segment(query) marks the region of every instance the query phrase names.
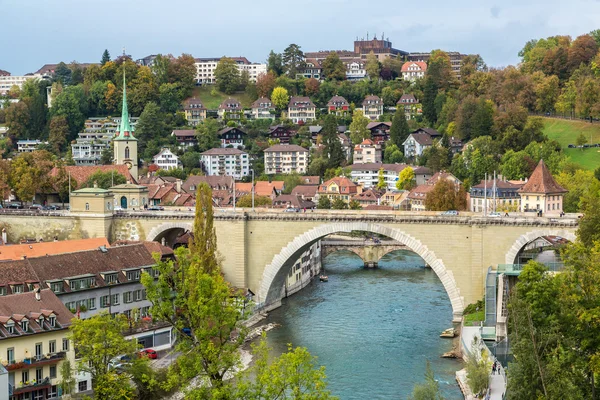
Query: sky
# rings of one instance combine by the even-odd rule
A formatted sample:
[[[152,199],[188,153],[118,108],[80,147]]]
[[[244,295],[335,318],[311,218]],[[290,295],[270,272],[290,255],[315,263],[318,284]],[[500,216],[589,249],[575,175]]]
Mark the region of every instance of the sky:
[[[391,40],[395,48],[411,52],[421,52],[436,49],[481,55],[489,66],[500,67],[519,63],[518,52],[528,40],[561,34],[575,37],[600,27],[600,0],[478,0],[439,0],[417,1],[379,0],[216,0],[52,0],[0,0],[0,18],[3,32],[0,36],[0,68],[16,75],[34,72],[46,63],[71,62],[99,62],[105,48],[115,57],[123,52],[122,48],[135,59],[152,54],[174,54],[188,53],[196,57],[244,56],[253,62],[264,62],[271,49],[281,53],[289,43],[298,43],[304,51],[353,49],[353,42],[356,38],[383,34]]]

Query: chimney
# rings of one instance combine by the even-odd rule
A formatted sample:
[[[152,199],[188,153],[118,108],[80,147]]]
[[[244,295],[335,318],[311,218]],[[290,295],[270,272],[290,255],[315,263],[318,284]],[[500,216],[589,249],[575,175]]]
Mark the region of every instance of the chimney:
[[[176,179],[176,191],[179,193],[181,193],[182,190],[181,185],[182,187],[182,182],[179,178],[177,181]]]

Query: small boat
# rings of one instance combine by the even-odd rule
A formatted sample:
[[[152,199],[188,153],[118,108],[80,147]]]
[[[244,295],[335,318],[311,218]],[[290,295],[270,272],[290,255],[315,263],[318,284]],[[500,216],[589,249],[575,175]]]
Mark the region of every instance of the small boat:
[[[328,276],[322,275],[321,274],[319,278],[321,282],[327,282],[328,280]]]

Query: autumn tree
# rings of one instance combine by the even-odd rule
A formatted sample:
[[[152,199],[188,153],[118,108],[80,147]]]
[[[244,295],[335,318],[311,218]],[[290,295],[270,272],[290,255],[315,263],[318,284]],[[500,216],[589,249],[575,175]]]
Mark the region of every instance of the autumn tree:
[[[276,74],[272,71],[268,71],[266,74],[262,73],[257,78],[256,85],[257,93],[258,97],[270,97],[271,93],[275,87],[276,83]]]
[[[362,110],[357,107],[354,111],[352,118],[352,121],[349,127],[350,133],[350,139],[354,145],[360,144],[363,140],[371,138],[371,132],[366,128],[370,121],[369,118],[365,117]]]
[[[344,64],[340,59],[338,54],[335,52],[330,52],[322,62],[322,68],[323,74],[327,79],[340,81],[345,80],[346,76],[346,68]]]
[[[288,93],[286,89],[282,87],[276,87],[273,91],[271,96],[271,100],[278,110],[282,110],[287,107],[287,106],[289,102],[289,97]]]
[[[462,187],[459,188],[455,183],[447,179],[440,179],[435,184],[432,190],[428,192],[425,201],[426,210],[436,211],[459,210],[464,210],[466,207],[466,193]]]
[[[379,190],[383,190],[387,189],[387,183],[385,179],[384,171],[383,167],[379,169],[378,174],[378,181],[376,187]]]
[[[233,59],[226,57],[222,57],[219,61],[214,71],[214,75],[216,80],[216,84],[219,90],[227,94],[233,94],[237,89],[239,85],[240,75],[237,65]]]
[[[254,195],[254,207],[268,207],[272,205],[272,200],[269,196],[264,196]],[[244,208],[248,208],[252,207],[252,194],[246,194],[236,199],[236,206]]]
[[[576,70],[582,63],[585,64],[589,63],[598,52],[598,45],[592,36],[586,34],[578,37],[570,46],[568,52],[568,67],[570,71]]]
[[[379,62],[377,56],[376,57],[372,50],[367,56],[365,69],[370,79],[379,79],[381,67]]]
[[[307,96],[314,96],[319,93],[320,86],[320,82],[316,79],[311,77],[305,81],[305,92]]]
[[[416,179],[413,167],[407,166],[400,172],[398,179],[396,183],[396,188],[399,190],[412,190],[416,185]]]
[[[65,147],[69,133],[69,128],[68,123],[64,115],[60,115],[52,118],[50,122],[49,132],[49,136],[48,141],[54,154],[59,155],[65,150]]]

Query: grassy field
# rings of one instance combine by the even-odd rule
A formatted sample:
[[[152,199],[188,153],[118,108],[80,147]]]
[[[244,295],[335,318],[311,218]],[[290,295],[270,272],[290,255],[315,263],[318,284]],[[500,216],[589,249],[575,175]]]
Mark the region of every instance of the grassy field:
[[[566,155],[574,162],[589,170],[594,170],[600,166],[600,148],[590,148],[584,149],[568,148],[568,144],[576,144],[577,137],[582,133],[585,135],[589,143],[591,137],[592,143],[600,143],[600,121],[593,124],[578,120],[568,120],[549,118],[544,118],[545,122],[544,133],[551,139],[558,141],[563,148]]]
[[[478,325],[476,324],[479,322],[485,321],[485,312],[484,310],[480,310],[471,314],[464,315],[464,321],[466,326],[471,326],[474,324]]]
[[[201,100],[203,104],[207,109],[212,110],[216,110],[223,101],[230,97],[239,100],[242,104],[243,107],[250,107],[253,101],[248,96],[245,92],[241,92],[230,95],[228,95],[219,91],[213,86],[204,86],[202,87],[196,87],[194,90],[193,96]],[[215,95],[212,94],[213,89],[216,91]]]

